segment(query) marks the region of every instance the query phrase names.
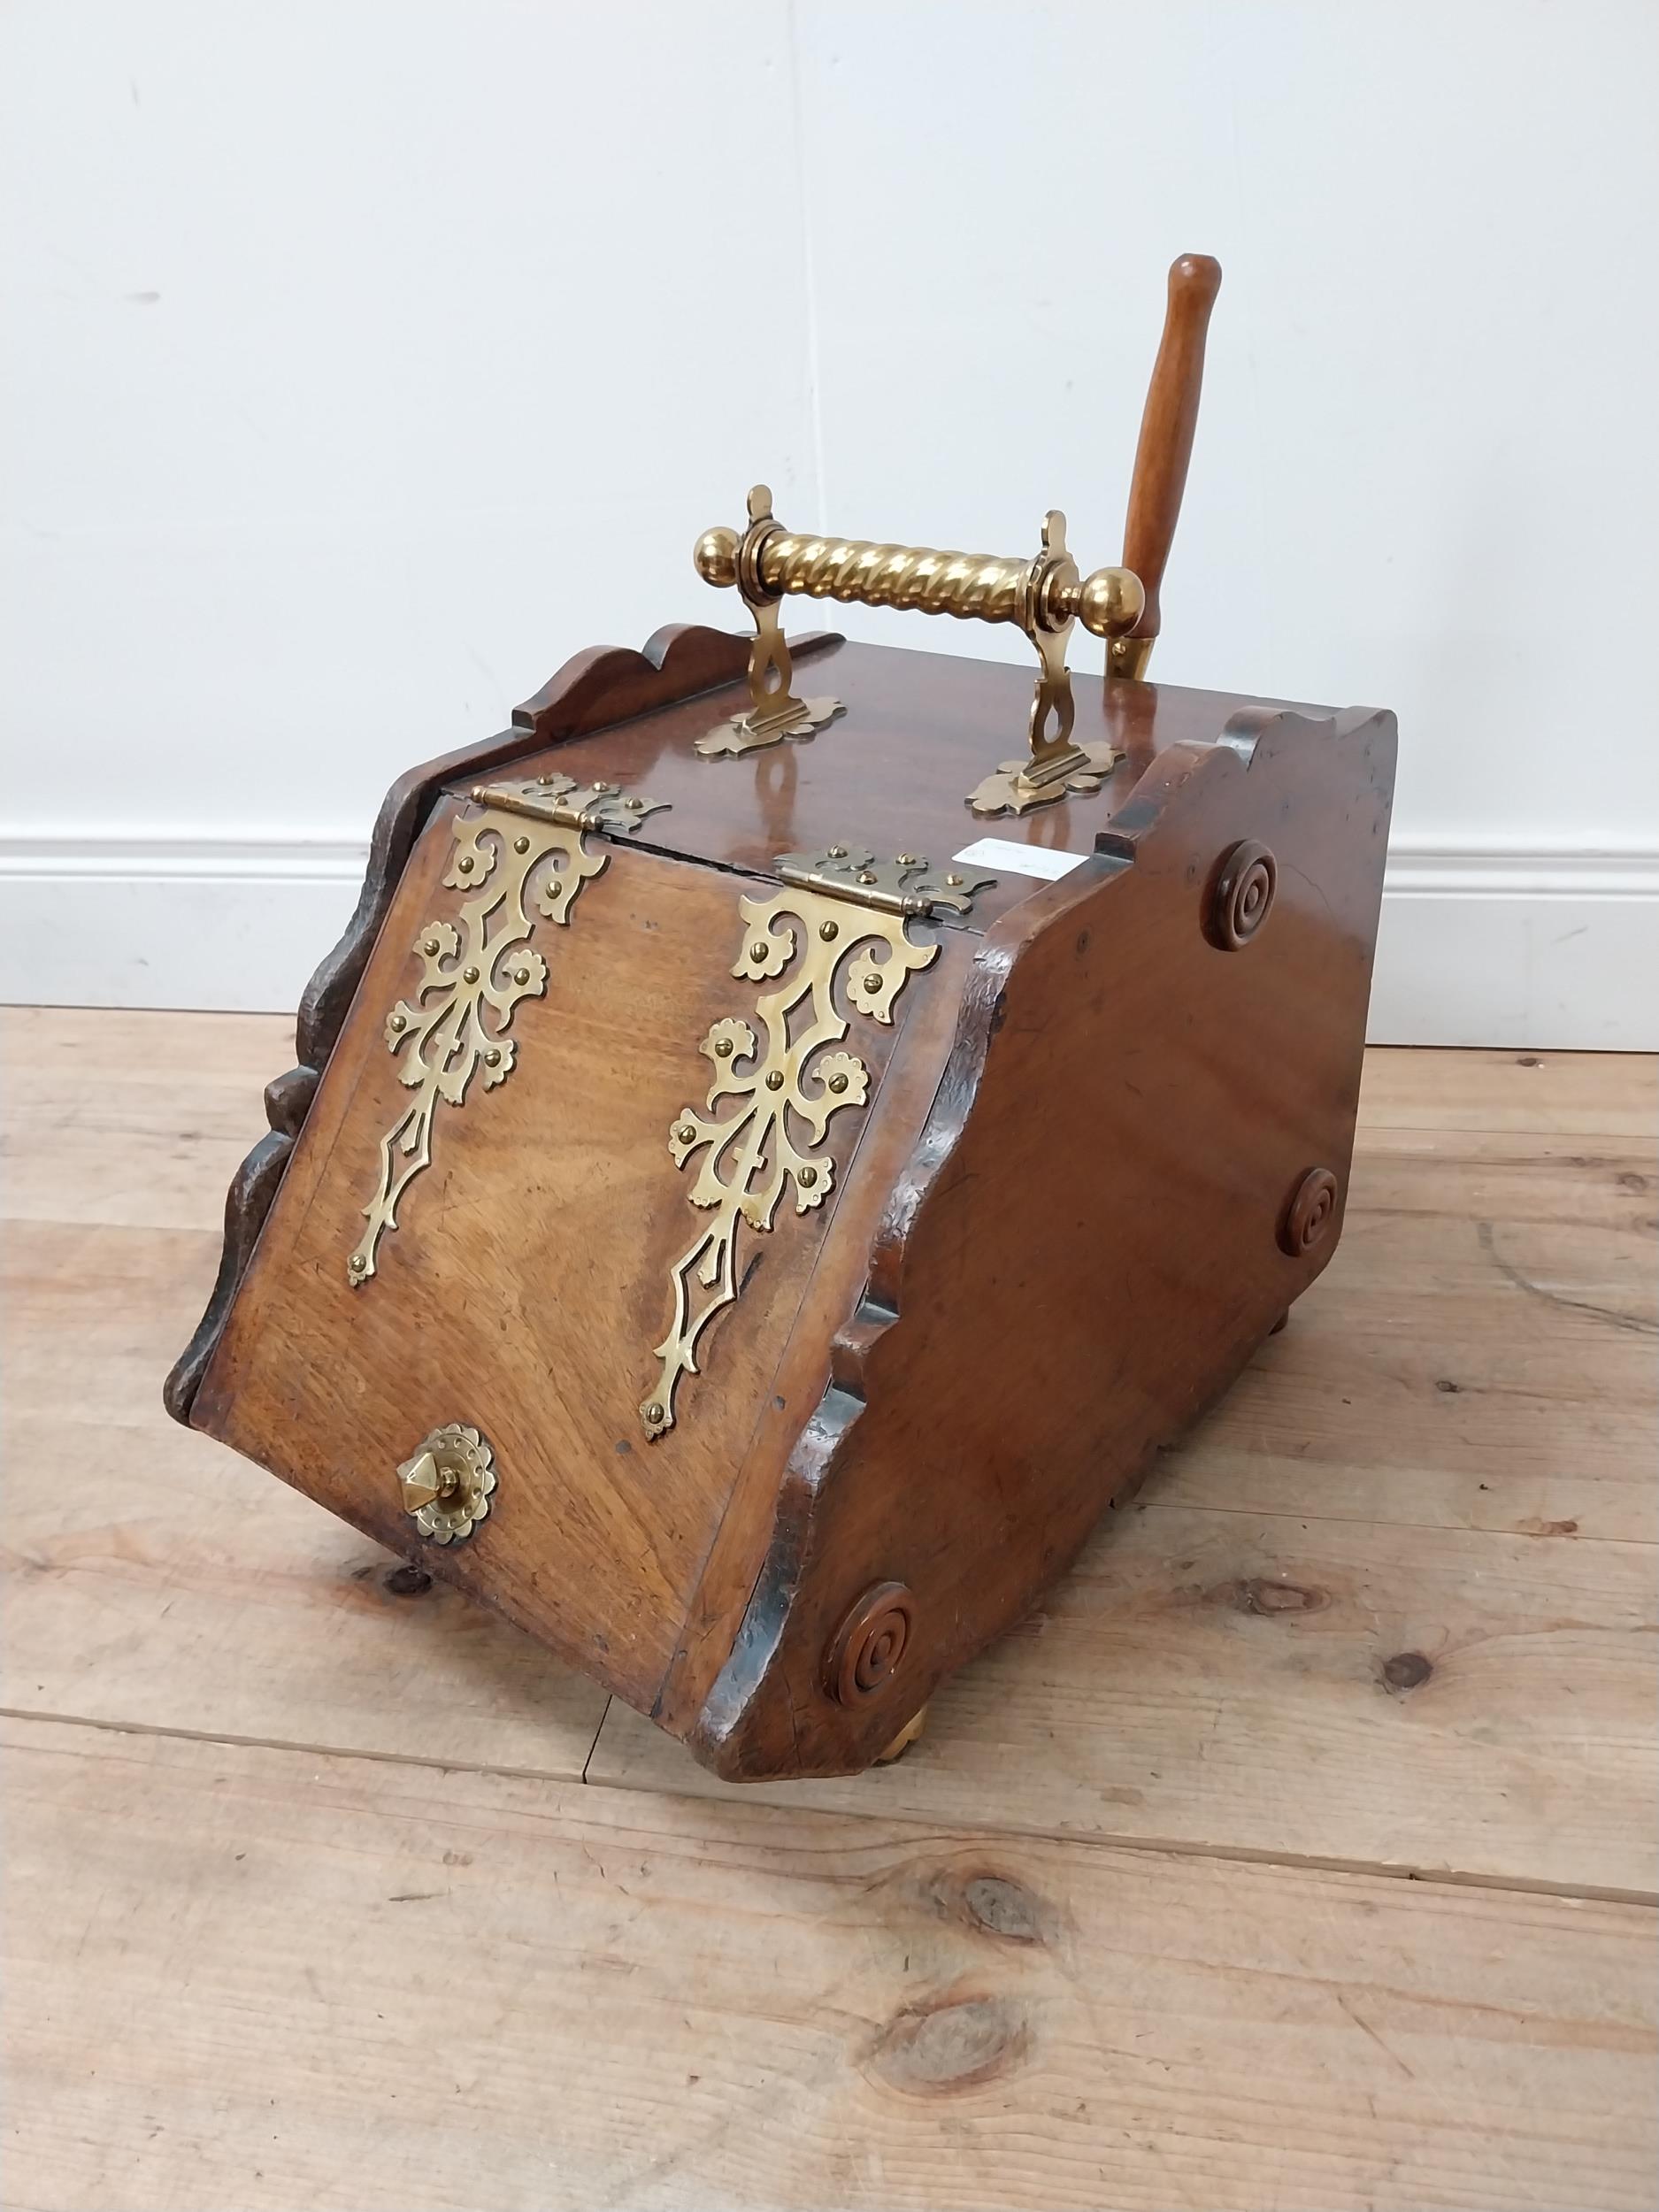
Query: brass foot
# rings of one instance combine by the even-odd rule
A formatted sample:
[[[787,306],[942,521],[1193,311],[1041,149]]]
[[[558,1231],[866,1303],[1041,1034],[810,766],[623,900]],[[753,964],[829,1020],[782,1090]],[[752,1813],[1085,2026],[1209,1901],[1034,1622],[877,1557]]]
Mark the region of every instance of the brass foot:
[[[875,1764],[883,1765],[894,1763],[900,1758],[906,1749],[922,1736],[926,1724],[928,1708],[925,1703],[876,1757]]]

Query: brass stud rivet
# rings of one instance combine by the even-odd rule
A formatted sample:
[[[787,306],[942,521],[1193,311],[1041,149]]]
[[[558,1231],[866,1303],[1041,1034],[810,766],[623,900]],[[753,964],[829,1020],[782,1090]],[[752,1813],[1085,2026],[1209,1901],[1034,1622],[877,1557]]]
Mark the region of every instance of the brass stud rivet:
[[[945,879],[948,887],[953,888],[961,887],[964,879],[959,873],[953,872],[947,875]]]
[[[527,836],[520,835],[515,838],[513,849],[518,853],[522,854],[528,850],[530,841]]]
[[[833,920],[825,920],[820,926],[819,933],[821,939],[826,941],[833,941],[839,936],[839,926]]]
[[[733,1041],[728,1038],[723,1038],[717,1041],[715,1049],[717,1056],[723,1058],[730,1058],[733,1050]]]
[[[486,1064],[493,1067],[501,1064],[502,1055],[499,1048],[489,1048],[483,1056]]]
[[[695,1141],[696,1133],[695,1126],[687,1124],[682,1124],[676,1132],[678,1141],[682,1144],[688,1145]]]
[[[916,856],[907,853],[897,855],[897,865],[906,867],[920,864]]]
[[[531,979],[531,971],[526,967],[520,967],[514,972],[514,981],[520,986],[527,986]]]
[[[757,941],[749,947],[749,956],[752,961],[758,963],[764,961],[767,956],[768,949],[767,944],[763,941]]]
[[[463,971],[463,979],[467,985],[474,984],[479,980],[480,972],[477,967],[469,965]]]
[[[647,1423],[655,1425],[660,1424],[664,1418],[664,1408],[659,1402],[652,1402],[646,1405],[643,1410],[644,1417]]]
[[[862,871],[857,875],[856,879],[860,884],[867,886],[874,883],[877,879],[872,872]]]
[[[471,872],[474,864],[472,857],[469,856],[464,856],[457,862],[457,868],[460,872],[465,873]]]
[[[798,1171],[797,1179],[802,1187],[810,1188],[815,1186],[818,1179],[817,1169],[808,1164]]]
[[[641,811],[644,810],[645,801],[641,797],[636,795],[626,798],[623,803],[629,810]]]
[[[827,856],[833,859],[845,859],[848,856],[848,849],[841,845],[833,845],[829,848]]]
[[[863,987],[865,993],[871,995],[878,994],[882,987],[880,976],[875,972],[865,976],[863,982]]]
[[[783,1088],[785,1079],[783,1071],[774,1069],[767,1073],[765,1079],[766,1087],[774,1091]]]
[[[428,956],[436,956],[440,950],[440,943],[436,938],[429,938],[423,941],[422,950]]]
[[[402,1033],[406,1027],[406,1018],[403,1014],[395,1012],[388,1018],[388,1027],[395,1033]]]
[[[838,1072],[829,1078],[827,1087],[831,1092],[839,1094],[847,1091],[849,1079],[846,1074]]]

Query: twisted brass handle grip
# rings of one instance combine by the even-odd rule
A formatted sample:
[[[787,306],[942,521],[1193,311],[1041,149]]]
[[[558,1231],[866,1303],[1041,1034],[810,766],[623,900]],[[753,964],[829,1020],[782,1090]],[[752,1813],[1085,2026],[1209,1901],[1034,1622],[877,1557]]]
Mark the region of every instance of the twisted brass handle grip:
[[[1018,622],[1031,562],[898,545],[808,537],[781,531],[764,541],[758,557],[759,580],[768,591],[990,621]]]
[[[1128,634],[1141,613],[1144,599],[1137,578],[1121,567],[1103,567],[1084,580],[1063,550],[1022,559],[867,541],[812,537],[787,531],[766,513],[741,536],[726,527],[710,530],[698,540],[693,558],[703,580],[718,587],[741,586],[746,598],[775,600],[790,594],[1018,626],[1030,634],[1058,632],[1076,619],[1102,639]]]

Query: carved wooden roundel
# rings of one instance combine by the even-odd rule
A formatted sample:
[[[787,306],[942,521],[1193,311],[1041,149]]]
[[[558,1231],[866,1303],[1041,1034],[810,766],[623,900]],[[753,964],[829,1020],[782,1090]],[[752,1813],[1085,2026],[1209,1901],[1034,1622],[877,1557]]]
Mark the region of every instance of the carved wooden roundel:
[[[880,1696],[891,1684],[902,1660],[913,1627],[915,1602],[912,1594],[902,1583],[888,1581],[872,1586],[851,1609],[831,1641],[826,1655],[825,1679],[829,1694],[844,1706],[856,1706]]]
[[[1339,1193],[1336,1178],[1329,1169],[1320,1168],[1309,1171],[1301,1179],[1292,1195],[1282,1222],[1279,1240],[1282,1249],[1292,1257],[1303,1257],[1321,1242],[1334,1220]]]
[[[1210,942],[1224,951],[1242,949],[1262,927],[1271,909],[1276,890],[1277,867],[1273,855],[1263,843],[1246,840],[1232,847],[1223,857],[1210,894],[1205,927]]]

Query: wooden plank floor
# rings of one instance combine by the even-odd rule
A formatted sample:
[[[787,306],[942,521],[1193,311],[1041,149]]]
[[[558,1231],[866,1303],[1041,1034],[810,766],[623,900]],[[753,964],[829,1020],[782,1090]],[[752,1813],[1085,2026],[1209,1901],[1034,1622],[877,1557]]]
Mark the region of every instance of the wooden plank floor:
[[[1040,1616],[940,1696],[926,1739],[895,1767],[852,1783],[726,1790],[643,1723],[438,1586],[412,1593],[373,1545],[158,1411],[159,1377],[191,1328],[217,1260],[221,1194],[289,1040],[267,1018],[32,1011],[6,1018],[4,1608],[6,2212],[543,2212],[543,2208],[1648,2208],[1655,2203],[1655,1067],[1635,1057],[1386,1051],[1371,1057],[1348,1233],[1334,1263],[1224,1405],[1099,1536]]]

